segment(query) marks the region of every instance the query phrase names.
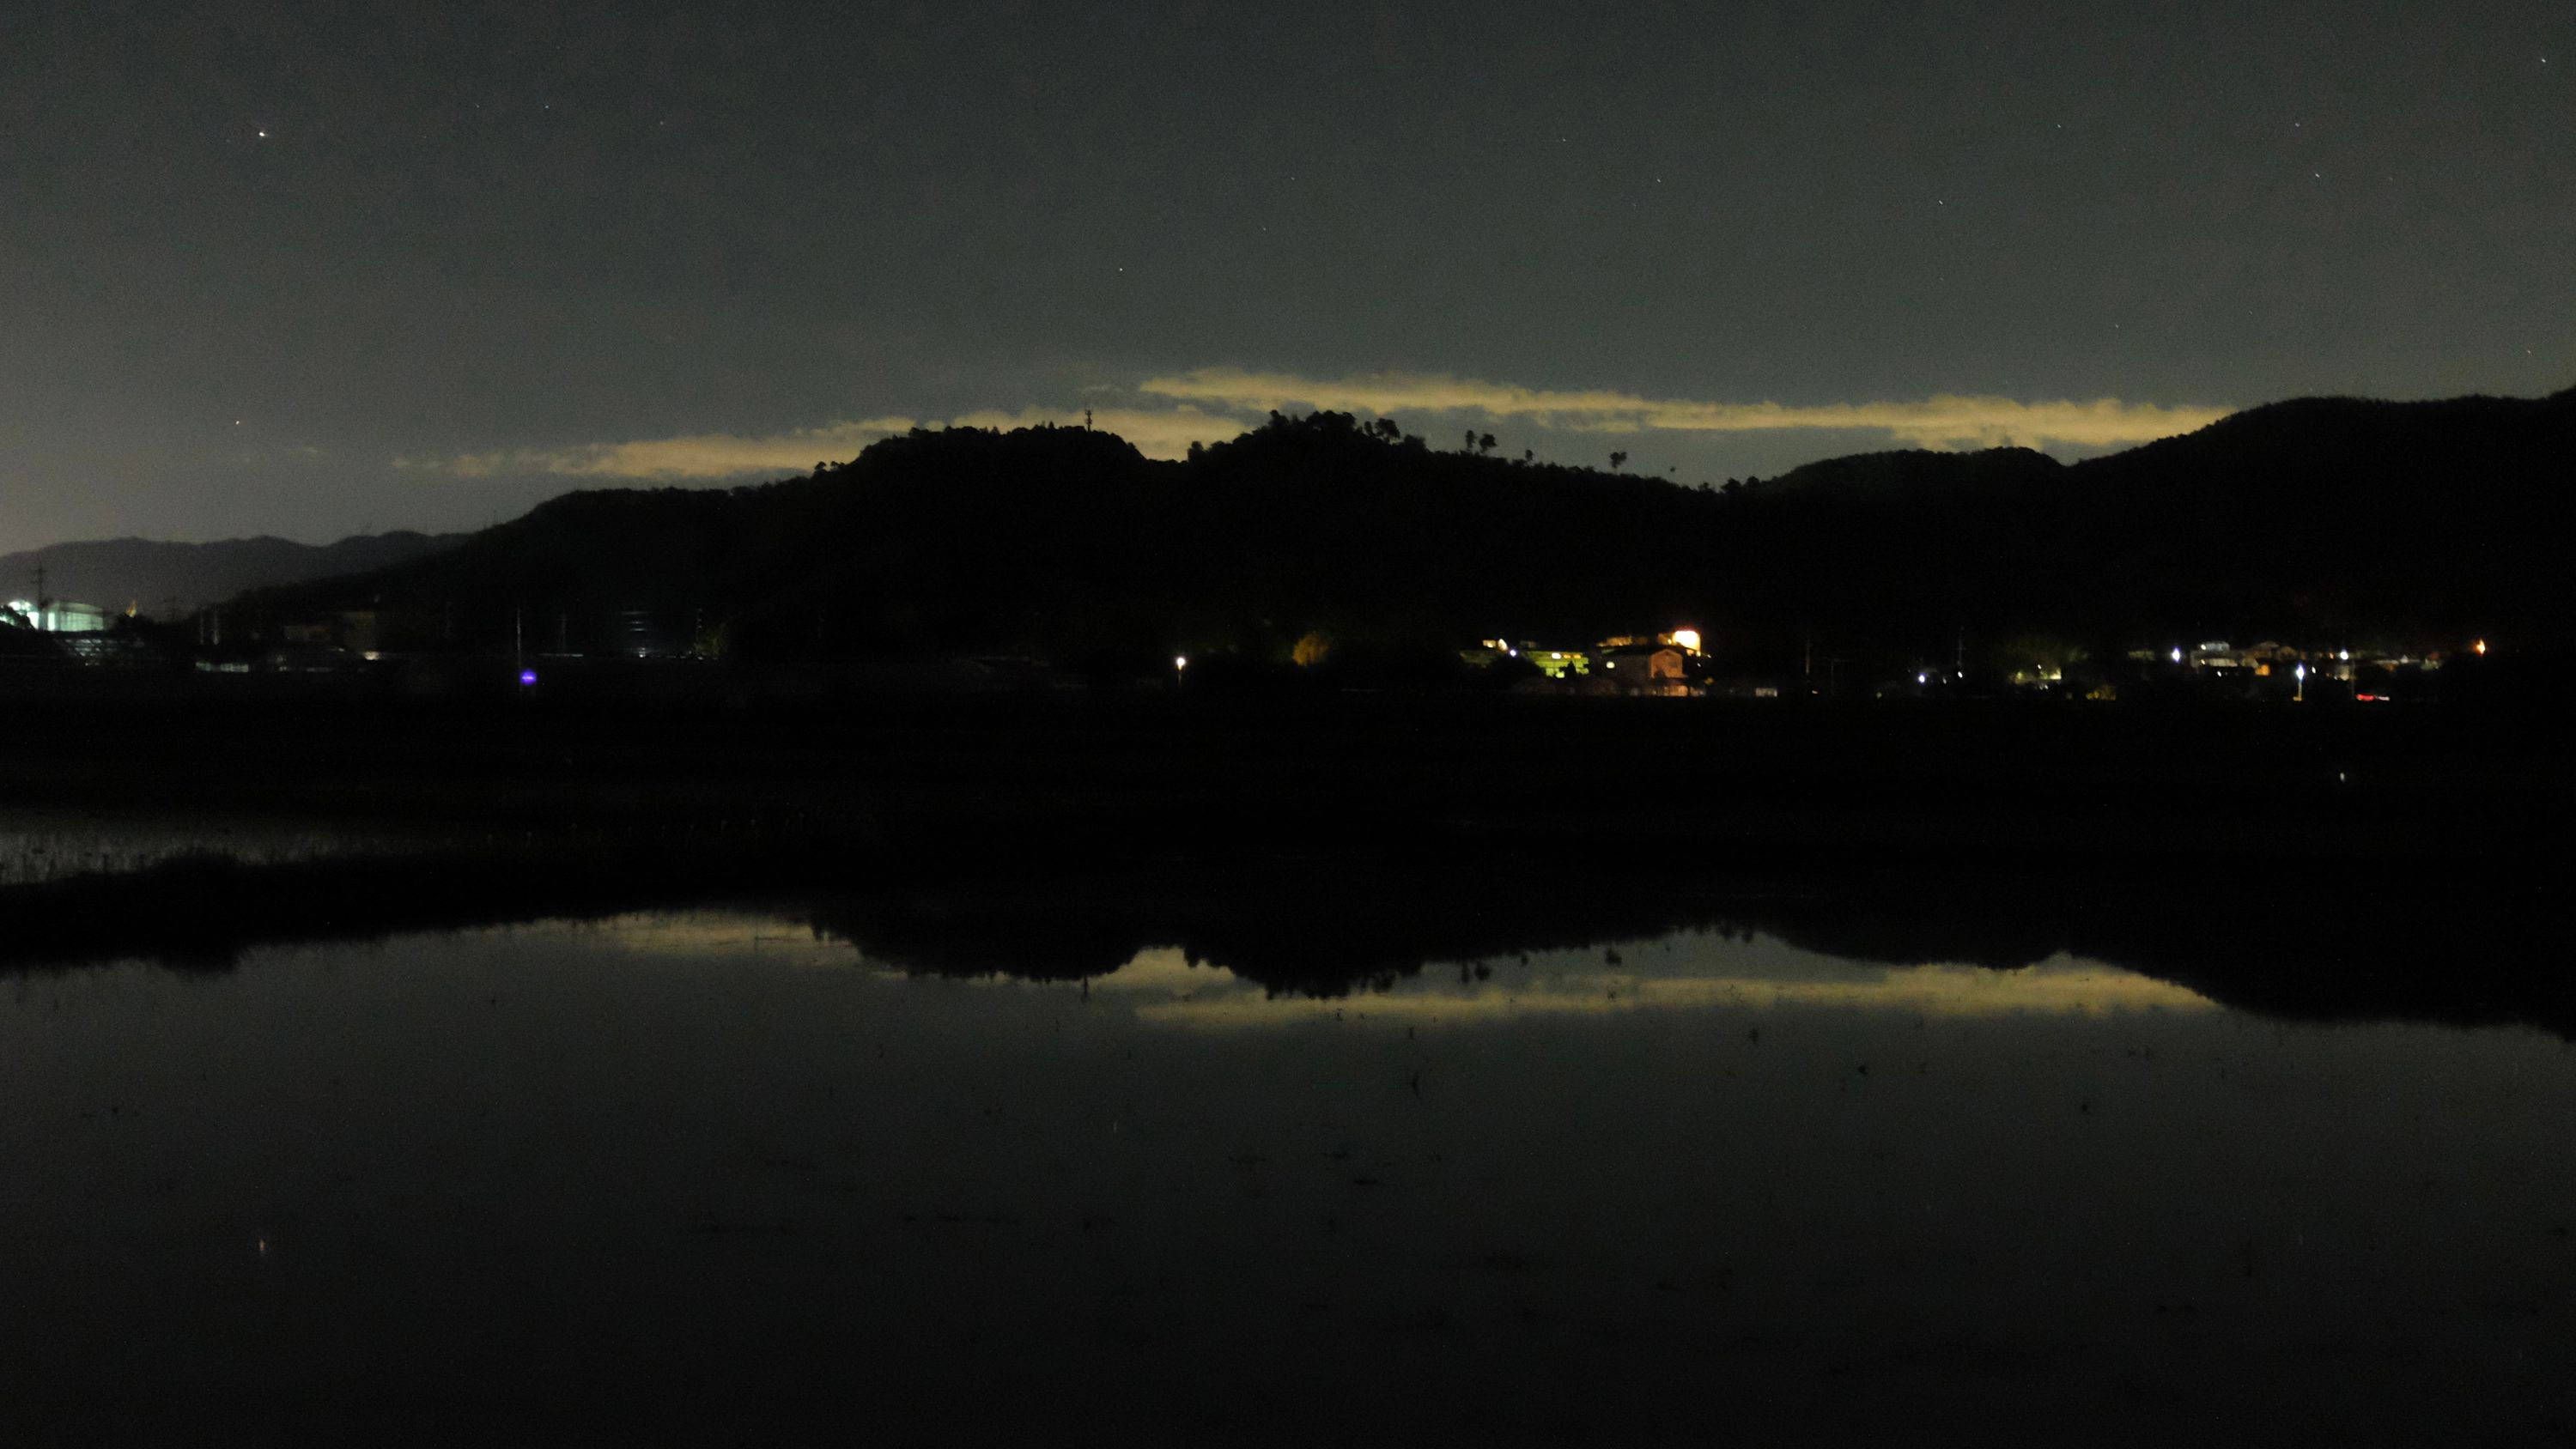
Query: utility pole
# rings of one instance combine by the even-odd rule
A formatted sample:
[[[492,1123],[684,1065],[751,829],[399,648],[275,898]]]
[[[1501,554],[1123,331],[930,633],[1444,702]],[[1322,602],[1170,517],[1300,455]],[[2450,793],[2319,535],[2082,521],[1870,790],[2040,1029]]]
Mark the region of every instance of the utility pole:
[[[524,672],[524,606],[514,605],[513,616],[514,668]]]

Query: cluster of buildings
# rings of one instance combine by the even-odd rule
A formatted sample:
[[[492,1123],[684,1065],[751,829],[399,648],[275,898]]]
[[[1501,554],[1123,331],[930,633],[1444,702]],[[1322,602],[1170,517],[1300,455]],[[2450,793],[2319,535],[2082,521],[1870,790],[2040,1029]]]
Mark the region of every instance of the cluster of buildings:
[[[2271,640],[2243,647],[2227,641],[2205,641],[2198,644],[2129,649],[2123,656],[2100,660],[2075,651],[2054,662],[2026,662],[1998,679],[1980,679],[1959,668],[1934,666],[1877,688],[1878,697],[2010,693],[2111,701],[2130,696],[2298,701],[2330,699],[2381,704],[2429,695],[2428,677],[2451,657],[2443,651],[2341,646],[2309,650]],[[2482,656],[2489,647],[2481,639],[2468,650]]]
[[[2137,649],[2127,653],[2132,675],[2143,681],[2179,675],[2213,693],[2260,698],[2306,699],[2311,691],[2328,689],[2362,703],[2386,702],[2405,697],[2407,684],[2442,668],[2448,656],[2443,650],[2415,651],[2370,647],[2305,650],[2272,640],[2241,647],[2226,641],[2206,641],[2192,646],[2174,645],[2165,650]],[[2088,698],[2117,698],[2117,683],[2105,681],[2088,690]],[[2489,645],[2481,639],[2468,646],[2470,654],[2485,655]]]
[[[8,600],[5,606],[10,621],[22,627],[50,634],[74,635],[106,632],[111,614],[99,606],[49,598]]]
[[[1474,668],[1498,668],[1508,661],[1521,661],[1537,672],[1512,686],[1519,693],[1647,697],[1708,697],[1777,698],[1781,691],[1777,680],[1723,677],[1715,672],[1699,631],[1685,628],[1659,634],[1614,636],[1580,650],[1547,647],[1532,641],[1487,639],[1461,653],[1462,661]]]
[[[2441,670],[2448,655],[2442,650],[2359,647],[2307,649],[2271,640],[2242,647],[2226,640],[2129,650],[2124,658],[2096,658],[2072,650],[2053,660],[1990,673],[1969,668],[1963,638],[1958,659],[1925,665],[1873,685],[1859,680],[1861,697],[1890,698],[2031,695],[2110,701],[2129,695],[2164,696],[2182,692],[2208,699],[2347,700],[2368,704],[2426,696],[2430,672]],[[1846,694],[1849,681],[1811,669],[1805,680],[1722,673],[1694,629],[1614,637],[1581,649],[1556,648],[1525,640],[1484,639],[1460,656],[1472,668],[1494,668],[1516,660],[1533,671],[1513,686],[1521,693],[1676,698],[1778,698],[1786,694]],[[2467,651],[2482,656],[2489,646],[2478,640]]]
[[[1695,628],[1609,637],[1576,649],[1498,636],[1458,652],[1466,667],[1509,672],[1514,693],[1583,696],[1767,699],[1822,694],[1881,698],[2034,695],[2101,700],[2189,693],[2197,697],[2295,701],[2330,698],[2372,704],[2430,695],[2429,675],[2451,657],[2441,650],[2358,647],[2307,649],[2271,640],[2243,646],[2222,640],[2136,649],[2108,658],[2052,645],[2007,671],[1972,671],[1964,635],[1952,662],[1918,667],[1873,686],[1818,667],[1852,662],[1811,658],[1805,671],[1785,677],[1723,672]],[[152,665],[219,673],[347,673],[389,658],[391,626],[372,609],[313,615],[265,632],[266,638],[228,638],[220,610],[193,616],[194,639],[124,611],[47,597],[40,586],[35,597],[0,602],[0,669],[74,665]],[[512,653],[525,683],[530,666],[581,660],[695,660],[713,657],[712,636],[700,612],[627,610],[575,622],[566,611],[512,611]],[[953,660],[939,679],[952,688],[1017,683],[1057,674],[1038,661]],[[453,615],[413,622],[404,633],[454,644]],[[2481,639],[2460,652],[2484,655],[2489,646]]]
[[[116,622],[136,616],[132,604],[120,613],[94,605],[50,598],[40,592],[36,598],[18,598],[0,602],[0,666],[23,667],[70,663],[105,663],[121,661],[136,645],[131,635],[113,629]]]

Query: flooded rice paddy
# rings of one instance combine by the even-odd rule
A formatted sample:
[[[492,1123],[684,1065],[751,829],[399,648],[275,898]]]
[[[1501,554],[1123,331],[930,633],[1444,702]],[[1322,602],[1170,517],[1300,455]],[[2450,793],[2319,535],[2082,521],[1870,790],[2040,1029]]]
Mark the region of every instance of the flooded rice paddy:
[[[618,1430],[728,1442],[791,1426],[926,1436],[1175,1426],[1226,1442],[1631,1433],[1831,1439],[1952,1424],[1996,1436],[2525,1442],[2576,1427],[2575,1051],[2533,1027],[2283,1023],[2220,1005],[2184,986],[2063,955],[2023,968],[1866,965],[1750,932],[1689,930],[1443,962],[1339,994],[1277,990],[1171,948],[1077,979],[918,974],[786,912],[689,912],[253,951],[217,975],[128,962],[0,979],[0,1408],[31,1441],[341,1438],[378,1443]]]

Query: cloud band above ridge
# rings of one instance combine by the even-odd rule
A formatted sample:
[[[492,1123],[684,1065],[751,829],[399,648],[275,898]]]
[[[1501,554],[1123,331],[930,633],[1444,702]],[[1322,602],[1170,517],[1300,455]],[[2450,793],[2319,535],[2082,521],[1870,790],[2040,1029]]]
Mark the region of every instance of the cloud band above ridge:
[[[1227,368],[1206,368],[1147,380],[1140,391],[1178,401],[1259,412],[1300,406],[1375,414],[1473,412],[1566,430],[1615,433],[1657,431],[1722,433],[1785,430],[1881,431],[1914,446],[1936,448],[2063,444],[2092,448],[2131,445],[2194,430],[2226,416],[2230,409],[2131,403],[2116,400],[2027,402],[1995,396],[1938,395],[1921,401],[1797,406],[1768,403],[1739,404],[1652,399],[1608,391],[1548,391],[1433,374],[1368,374],[1331,381]]]
[[[2226,416],[2229,409],[2098,400],[2029,402],[1996,396],[1937,395],[1920,401],[1796,406],[1654,399],[1610,391],[1550,391],[1435,374],[1382,373],[1328,380],[1231,368],[1204,368],[1147,379],[1134,390],[1135,403],[1097,409],[1094,425],[1124,438],[1150,457],[1180,458],[1192,442],[1221,442],[1251,429],[1270,410],[1328,409],[1376,416],[1475,415],[1567,432],[1727,434],[1800,430],[1882,433],[1902,445],[1939,449],[2002,446],[2116,448],[2192,431]],[[588,479],[709,480],[802,472],[822,460],[845,460],[881,438],[908,431],[924,419],[887,416],[763,434],[708,433],[568,447],[464,454],[437,460],[399,460],[398,466],[468,477],[535,473]],[[1030,408],[970,412],[927,425],[1007,429],[1074,421],[1080,410]]]

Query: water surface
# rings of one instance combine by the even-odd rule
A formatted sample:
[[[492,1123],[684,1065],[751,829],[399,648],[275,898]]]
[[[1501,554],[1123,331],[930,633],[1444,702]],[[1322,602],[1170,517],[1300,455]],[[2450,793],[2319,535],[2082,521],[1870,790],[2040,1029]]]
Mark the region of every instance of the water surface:
[[[2064,955],[2021,970],[1862,964],[1737,931],[1691,931],[1441,962],[1338,995],[1279,991],[1160,947],[1084,979],[925,974],[783,915],[707,911],[255,951],[218,976],[121,963],[0,981],[0,1400],[33,1436],[155,1440],[245,1430],[383,1441],[610,1429],[727,1436],[774,1424],[1075,1429],[1177,1423],[1251,1440],[1631,1429],[1826,1438],[1947,1423],[2161,1438],[2216,1432],[2520,1441],[2576,1424],[2563,1369],[2576,1351],[2576,1166],[2566,1151],[2576,1060],[2560,1037],[2523,1027],[2281,1023],[2222,1006],[2182,986]]]

